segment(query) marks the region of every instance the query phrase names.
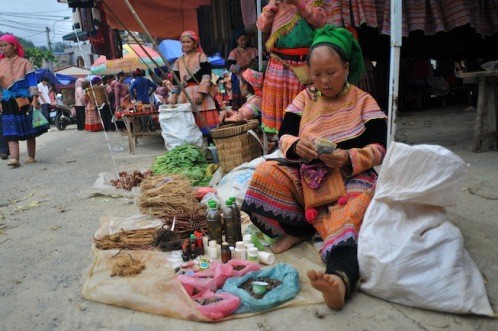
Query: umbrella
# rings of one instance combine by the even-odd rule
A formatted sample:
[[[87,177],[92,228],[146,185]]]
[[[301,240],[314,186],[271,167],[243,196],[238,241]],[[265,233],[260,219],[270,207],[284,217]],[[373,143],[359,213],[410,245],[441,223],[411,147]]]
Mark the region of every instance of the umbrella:
[[[144,69],[155,68],[156,66],[146,53],[147,52],[159,66],[164,66],[165,64],[158,53],[150,47],[146,46],[143,46],[146,52],[137,44],[125,44],[123,47],[123,58],[119,59],[109,60],[104,56],[100,56],[93,64],[90,69],[93,74],[105,75],[106,74],[116,74],[121,71],[127,72],[131,72],[136,68]]]

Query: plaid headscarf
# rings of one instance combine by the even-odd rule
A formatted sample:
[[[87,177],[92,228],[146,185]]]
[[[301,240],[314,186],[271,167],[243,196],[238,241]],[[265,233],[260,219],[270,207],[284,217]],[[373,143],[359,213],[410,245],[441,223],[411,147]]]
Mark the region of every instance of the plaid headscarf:
[[[202,47],[201,46],[200,39],[197,34],[194,31],[188,30],[181,33],[180,42],[183,38],[183,37],[187,36],[193,40],[197,43],[196,51],[200,53],[203,53]]]
[[[337,27],[330,25],[325,25],[324,27],[320,28],[315,31],[312,46],[322,43],[326,43],[333,44],[340,48],[344,53],[349,64],[349,72],[348,81],[355,84],[362,76],[365,70],[361,47],[356,40],[351,32],[344,28]]]
[[[18,40],[15,36],[8,34],[6,34],[0,37],[0,41],[5,41],[15,46],[17,53],[18,56],[24,58],[25,54],[24,50],[22,46]],[[4,54],[0,54],[0,59],[5,57],[5,55]]]

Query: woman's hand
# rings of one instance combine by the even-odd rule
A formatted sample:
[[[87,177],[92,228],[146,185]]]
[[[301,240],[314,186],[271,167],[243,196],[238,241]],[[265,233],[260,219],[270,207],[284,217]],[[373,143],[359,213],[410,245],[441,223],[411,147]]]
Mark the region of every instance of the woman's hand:
[[[178,99],[178,94],[176,93],[172,93],[169,99],[169,103],[172,105],[175,105],[177,103]]]
[[[233,115],[233,111],[229,110],[222,110],[219,115],[220,123],[223,123],[227,118],[232,116]]]
[[[198,92],[195,97],[193,101],[194,101],[194,103],[198,105],[202,104],[203,98],[203,94],[199,92]]]
[[[329,168],[341,168],[352,163],[351,162],[348,151],[346,150],[341,149],[337,149],[333,152],[328,154],[320,154],[319,159],[325,163]]]
[[[298,156],[305,159],[310,160],[318,158],[318,154],[315,146],[311,141],[307,139],[302,138],[297,142],[296,146],[296,150],[295,151]]]

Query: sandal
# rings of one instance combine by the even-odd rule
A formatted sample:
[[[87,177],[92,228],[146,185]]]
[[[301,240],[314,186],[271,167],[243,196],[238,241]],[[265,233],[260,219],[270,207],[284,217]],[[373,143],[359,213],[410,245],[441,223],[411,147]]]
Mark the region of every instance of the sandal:
[[[12,160],[11,158],[7,164],[9,166],[13,168],[16,168],[20,166],[19,160],[14,158],[12,158]]]
[[[25,162],[25,164],[29,164],[37,162],[36,159],[32,158],[33,157],[28,157]]]

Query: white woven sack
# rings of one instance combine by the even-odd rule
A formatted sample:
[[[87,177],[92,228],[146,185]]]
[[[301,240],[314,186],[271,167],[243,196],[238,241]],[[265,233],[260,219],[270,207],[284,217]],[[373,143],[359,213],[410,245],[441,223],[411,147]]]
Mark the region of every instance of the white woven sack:
[[[202,148],[205,148],[203,140],[202,133],[196,123],[192,112],[191,105],[187,103],[188,104],[178,104],[173,107],[169,105],[161,105],[159,111],[159,121],[162,131],[161,133],[164,140],[166,149],[170,150],[185,143],[189,143]]]
[[[483,278],[477,267],[464,247],[464,242],[461,232],[448,221],[445,207],[456,204],[459,182],[466,170],[466,166],[460,158],[451,152],[439,146],[421,145],[414,147],[398,143],[392,143],[386,155],[380,172],[374,197],[366,212],[358,240],[358,256],[362,281],[360,285],[361,290],[379,298],[409,306],[455,313],[471,313],[490,316],[494,316],[487,296]]]

